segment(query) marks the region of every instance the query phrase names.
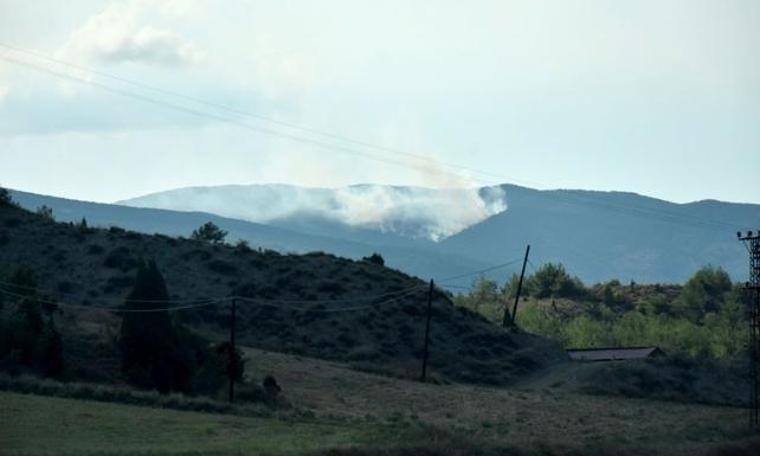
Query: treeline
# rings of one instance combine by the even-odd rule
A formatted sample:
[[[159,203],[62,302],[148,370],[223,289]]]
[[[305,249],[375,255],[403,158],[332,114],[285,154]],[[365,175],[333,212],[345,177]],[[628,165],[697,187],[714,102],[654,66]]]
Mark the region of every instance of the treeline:
[[[724,358],[731,357],[745,349],[746,333],[746,297],[740,284],[733,284],[727,273],[720,268],[706,266],[695,273],[683,286],[677,285],[622,283],[616,280],[587,286],[578,278],[570,275],[561,264],[543,264],[524,280],[516,321],[519,327],[527,331],[558,340],[566,347],[580,348],[622,346],[656,345],[667,351]],[[517,289],[518,275],[513,275],[503,286],[484,278],[477,280],[469,293],[454,295],[454,302],[478,312],[494,322],[500,322],[505,308],[510,309]]]

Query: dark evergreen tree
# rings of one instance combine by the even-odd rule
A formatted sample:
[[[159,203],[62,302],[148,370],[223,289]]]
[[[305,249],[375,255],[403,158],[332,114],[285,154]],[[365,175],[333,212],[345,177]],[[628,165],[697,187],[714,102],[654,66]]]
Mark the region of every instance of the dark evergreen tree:
[[[46,324],[42,340],[41,357],[42,370],[45,376],[53,377],[57,377],[61,375],[64,369],[63,345],[61,336],[56,327],[52,315]]]
[[[122,356],[122,366],[130,382],[138,386],[149,388],[153,387],[162,392],[181,389],[189,383],[189,368],[186,360],[180,354],[177,331],[170,315],[165,311],[153,311],[149,312],[124,312],[120,337]],[[144,310],[165,307],[169,297],[165,281],[154,261],[139,265],[133,289],[127,298],[125,308],[129,310]]]
[[[38,358],[40,349],[40,337],[43,329],[44,323],[36,289],[36,279],[33,271],[26,267],[18,267],[10,277],[8,287],[16,304],[14,310],[5,322],[7,333],[3,339],[1,350],[7,354],[12,354],[15,362],[30,366],[34,364]]]

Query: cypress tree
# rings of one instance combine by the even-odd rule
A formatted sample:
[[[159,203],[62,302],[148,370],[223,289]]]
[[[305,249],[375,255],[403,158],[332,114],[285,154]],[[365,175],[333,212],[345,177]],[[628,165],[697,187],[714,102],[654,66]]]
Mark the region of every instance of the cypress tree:
[[[44,333],[42,352],[42,367],[45,376],[56,377],[62,373],[64,368],[63,347],[61,336],[55,326],[53,319],[51,315],[46,325]]]
[[[170,315],[165,310],[155,312],[125,312],[122,320],[120,342],[122,353],[122,367],[130,382],[140,387],[154,387],[163,392],[169,392],[175,385],[173,378],[173,356],[177,343],[177,335]],[[126,299],[125,306],[126,310],[143,310],[165,307],[169,297],[165,281],[153,260],[147,264],[143,263],[139,265],[133,290]]]

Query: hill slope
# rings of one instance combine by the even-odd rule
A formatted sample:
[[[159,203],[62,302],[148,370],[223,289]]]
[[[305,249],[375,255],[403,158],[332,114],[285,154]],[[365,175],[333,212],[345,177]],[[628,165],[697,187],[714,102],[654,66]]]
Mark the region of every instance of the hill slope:
[[[284,255],[269,251],[262,252],[158,235],[148,235],[117,229],[95,229],[48,221],[37,215],[15,207],[1,207],[0,212],[0,274],[22,265],[32,268],[38,277],[39,287],[51,299],[77,305],[109,307],[119,306],[131,287],[138,258],[155,259],[167,282],[172,299],[202,299],[241,295],[250,299],[239,304],[238,326],[240,342],[249,345],[353,362],[365,368],[407,376],[418,376],[420,350],[422,346],[427,289],[423,281],[373,263],[336,257],[328,254]],[[444,293],[434,292],[431,337],[431,366],[433,375],[444,379],[503,384],[564,357],[564,353],[554,344],[538,337],[506,331],[461,308],[455,308]],[[218,339],[227,338],[229,309],[226,303],[181,312],[181,317],[196,329]]]
[[[228,240],[244,239],[254,248],[271,249],[281,252],[304,253],[322,251],[349,258],[358,259],[381,251],[387,265],[426,279],[448,277],[487,267],[486,263],[459,255],[432,251],[426,247],[430,242],[417,244],[412,240],[404,239],[405,245],[400,245],[399,237],[391,235],[378,237],[369,231],[340,226],[322,220],[312,223],[302,219],[288,227],[264,225],[203,212],[186,212],[95,203],[67,199],[16,191],[11,191],[13,198],[23,207],[33,211],[43,205],[52,208],[56,220],[77,223],[84,217],[91,226],[108,227],[112,225],[144,233],[159,233],[174,236],[190,236],[191,232],[205,222],[211,221],[229,232]]]

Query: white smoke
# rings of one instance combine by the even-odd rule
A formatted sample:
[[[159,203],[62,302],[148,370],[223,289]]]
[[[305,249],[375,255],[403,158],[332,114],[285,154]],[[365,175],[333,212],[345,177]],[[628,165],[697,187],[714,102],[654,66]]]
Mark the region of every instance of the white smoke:
[[[379,185],[357,185],[333,189],[301,187],[286,185],[253,185],[187,188],[154,194],[121,202],[126,205],[188,211],[203,211],[264,224],[299,216],[317,217],[350,226],[394,233],[413,238],[426,238],[437,241],[457,233],[489,217],[506,210],[507,206],[503,189],[499,186],[479,188],[445,188],[403,187]]]

